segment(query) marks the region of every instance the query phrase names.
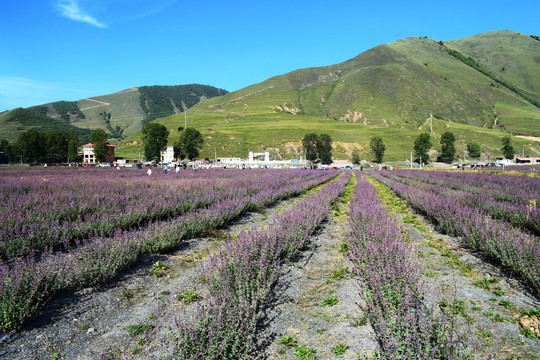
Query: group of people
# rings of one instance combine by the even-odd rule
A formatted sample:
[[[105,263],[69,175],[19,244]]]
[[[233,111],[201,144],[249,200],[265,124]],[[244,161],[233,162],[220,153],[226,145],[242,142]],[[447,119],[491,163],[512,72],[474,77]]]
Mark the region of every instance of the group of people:
[[[179,175],[180,169],[182,166],[185,170],[187,167],[187,165],[185,164],[181,165],[177,164],[175,164],[175,173]],[[150,176],[152,175],[152,165],[149,165],[147,172],[147,175]],[[164,172],[167,173],[168,173],[169,169],[169,166],[168,165],[164,165],[163,168]],[[196,165],[192,165],[193,171],[197,171],[197,169]]]

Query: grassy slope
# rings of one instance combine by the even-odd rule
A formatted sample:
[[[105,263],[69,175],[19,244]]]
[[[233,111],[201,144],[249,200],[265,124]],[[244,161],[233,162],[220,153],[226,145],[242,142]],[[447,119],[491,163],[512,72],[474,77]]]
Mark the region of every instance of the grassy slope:
[[[463,39],[447,42],[448,46],[476,59],[480,65],[496,76],[515,86],[534,99],[540,101],[540,42],[522,34],[505,30],[486,33]],[[526,102],[522,102],[513,106],[501,102],[494,104],[501,124],[512,134],[540,136],[540,110]]]
[[[82,120],[77,119],[73,119],[72,122],[76,126],[93,129],[100,128],[106,130],[106,124],[103,117],[100,113],[106,112],[111,114],[111,121],[110,123],[113,128],[119,126],[123,129],[126,136],[132,135],[142,128],[141,122],[144,116],[139,104],[139,92],[135,89],[128,89],[108,95],[93,97],[89,100],[85,99],[78,101],[79,107],[86,115],[86,119]],[[95,101],[111,104],[109,105],[101,104]]]
[[[221,97],[204,101],[188,112],[188,126],[198,127],[207,139],[202,156],[213,157],[215,147],[219,156],[246,156],[249,150],[258,151],[269,148],[275,157],[299,157],[292,149],[299,147],[301,139],[307,132],[328,133],[334,140],[336,158],[346,158],[355,147],[361,149],[363,159],[372,159],[368,146],[370,137],[381,134],[387,147],[386,159],[405,160],[409,158],[415,138],[419,132],[427,130],[426,122],[431,112],[439,119],[434,119],[434,144],[436,149],[440,149],[438,137],[446,130],[454,132],[458,140],[456,144],[458,154],[462,154],[468,139],[477,141],[492,155],[500,155],[501,139],[506,134],[501,128],[487,129],[482,127],[492,127],[495,119],[509,127],[520,128],[530,114],[535,114],[536,109],[507,89],[491,85],[492,80],[446,53],[438,42],[423,38],[407,38],[391,44],[378,46],[346,62],[331,66],[303,69],[279,76]],[[184,124],[184,114],[158,120],[171,130],[170,143],[175,142],[179,135],[175,129]],[[539,144],[521,139],[514,139],[516,148],[525,147],[539,153]],[[119,146],[118,151],[129,157],[141,150],[141,145]],[[337,120],[352,112],[363,115],[353,123]],[[277,110],[277,106],[287,107],[297,114]],[[536,116],[533,126],[524,128],[524,132],[540,123]],[[138,134],[127,140],[140,141]]]

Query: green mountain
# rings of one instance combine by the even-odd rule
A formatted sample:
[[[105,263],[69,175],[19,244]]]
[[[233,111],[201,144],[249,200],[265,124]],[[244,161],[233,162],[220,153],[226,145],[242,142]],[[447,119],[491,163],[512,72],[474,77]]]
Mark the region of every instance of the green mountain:
[[[10,134],[19,133],[30,128],[34,128],[40,131],[71,131],[77,133],[78,136],[81,142],[88,141],[91,131],[87,129],[83,129],[72,125],[64,119],[60,118],[53,118],[45,115],[41,112],[28,109],[19,108],[1,113],[0,118],[1,130],[3,134]],[[4,137],[9,139],[9,136]]]
[[[100,128],[105,130],[113,142],[123,139],[139,131],[144,123],[158,118],[175,114],[190,108],[202,100],[226,94],[225,90],[206,85],[191,84],[187,85],[165,86],[145,86],[127,89],[122,91],[107,95],[93,97],[72,102],[62,101],[35,106],[25,109],[17,109],[0,114],[0,138],[15,139],[20,132],[32,127],[44,130],[58,130],[77,129],[83,133]]]
[[[444,131],[452,131],[456,136],[458,154],[462,155],[467,141],[473,140],[481,144],[486,155],[500,156],[501,140],[504,135],[511,134],[517,152],[532,155],[540,154],[540,42],[529,36],[510,31],[498,31],[453,41],[438,41],[425,38],[408,38],[375,47],[347,61],[335,65],[297,70],[222,96],[200,102],[187,113],[188,126],[197,127],[207,137],[203,156],[214,158],[214,148],[218,156],[246,156],[248,151],[270,150],[274,158],[300,157],[301,153],[301,139],[308,132],[329,133],[334,140],[334,154],[336,158],[347,158],[354,148],[361,149],[362,159],[373,159],[368,147],[370,136],[381,135],[387,147],[386,159],[401,160],[409,159],[415,137],[421,132],[429,130],[431,113],[435,149],[440,149],[439,138]],[[171,131],[170,142],[175,142],[179,135],[177,129],[184,124],[184,113],[155,120],[166,125]],[[141,150],[140,133],[135,133],[118,147],[117,151],[129,157]]]

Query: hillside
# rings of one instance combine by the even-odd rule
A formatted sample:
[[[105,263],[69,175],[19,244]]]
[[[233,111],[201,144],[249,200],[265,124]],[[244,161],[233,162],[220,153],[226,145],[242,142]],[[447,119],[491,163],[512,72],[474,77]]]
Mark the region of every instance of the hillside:
[[[29,110],[30,109],[17,108],[0,114],[0,138],[10,138],[10,134],[15,134],[27,129],[34,128],[40,131],[72,131],[77,133],[80,142],[87,142],[91,131],[87,129],[83,129],[72,125],[67,121],[61,118],[53,118],[37,111]]]
[[[163,86],[145,86],[132,88],[106,95],[88,98],[73,102],[61,101],[31,107],[27,109],[47,117],[36,119],[36,123],[32,123],[26,115],[19,119],[18,116],[24,113],[18,111],[14,113],[11,111],[0,114],[0,137],[14,140],[19,133],[31,127],[57,130],[68,125],[86,133],[99,128],[104,129],[113,142],[123,139],[139,131],[144,123],[160,117],[167,116],[183,111],[185,106],[188,109],[202,100],[228,93],[227,91],[206,85],[191,84],[187,85]]]
[[[307,132],[326,132],[334,138],[335,158],[346,158],[354,148],[360,148],[364,159],[372,159],[367,145],[371,136],[382,135],[387,147],[387,159],[400,160],[409,159],[415,137],[421,132],[428,130],[429,113],[433,114],[434,146],[440,149],[438,137],[446,130],[456,134],[458,154],[463,154],[467,140],[479,141],[487,157],[500,155],[501,137],[508,134],[540,138],[540,109],[534,104],[540,88],[540,68],[536,66],[540,52],[540,42],[528,36],[509,31],[499,31],[454,41],[437,41],[426,38],[409,38],[378,46],[340,64],[315,68],[302,69],[278,76],[229,94],[201,102],[188,112],[188,124],[201,130],[206,137],[205,156],[213,157],[215,148],[219,156],[246,156],[248,151],[271,150],[273,158],[288,158],[301,156],[300,141]],[[174,142],[179,136],[176,129],[184,123],[184,114],[157,119],[171,130],[170,142]],[[514,147],[532,156],[540,153],[539,141],[514,138]],[[134,134],[116,149],[127,156],[140,150],[140,135]],[[496,71],[501,65],[500,52],[507,53],[503,75]]]

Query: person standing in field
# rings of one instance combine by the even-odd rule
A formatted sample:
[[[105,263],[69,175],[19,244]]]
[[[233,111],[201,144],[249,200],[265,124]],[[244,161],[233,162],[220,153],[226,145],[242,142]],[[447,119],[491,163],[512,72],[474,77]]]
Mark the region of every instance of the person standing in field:
[[[151,176],[152,172],[151,168],[149,168],[147,172],[148,176]]]

